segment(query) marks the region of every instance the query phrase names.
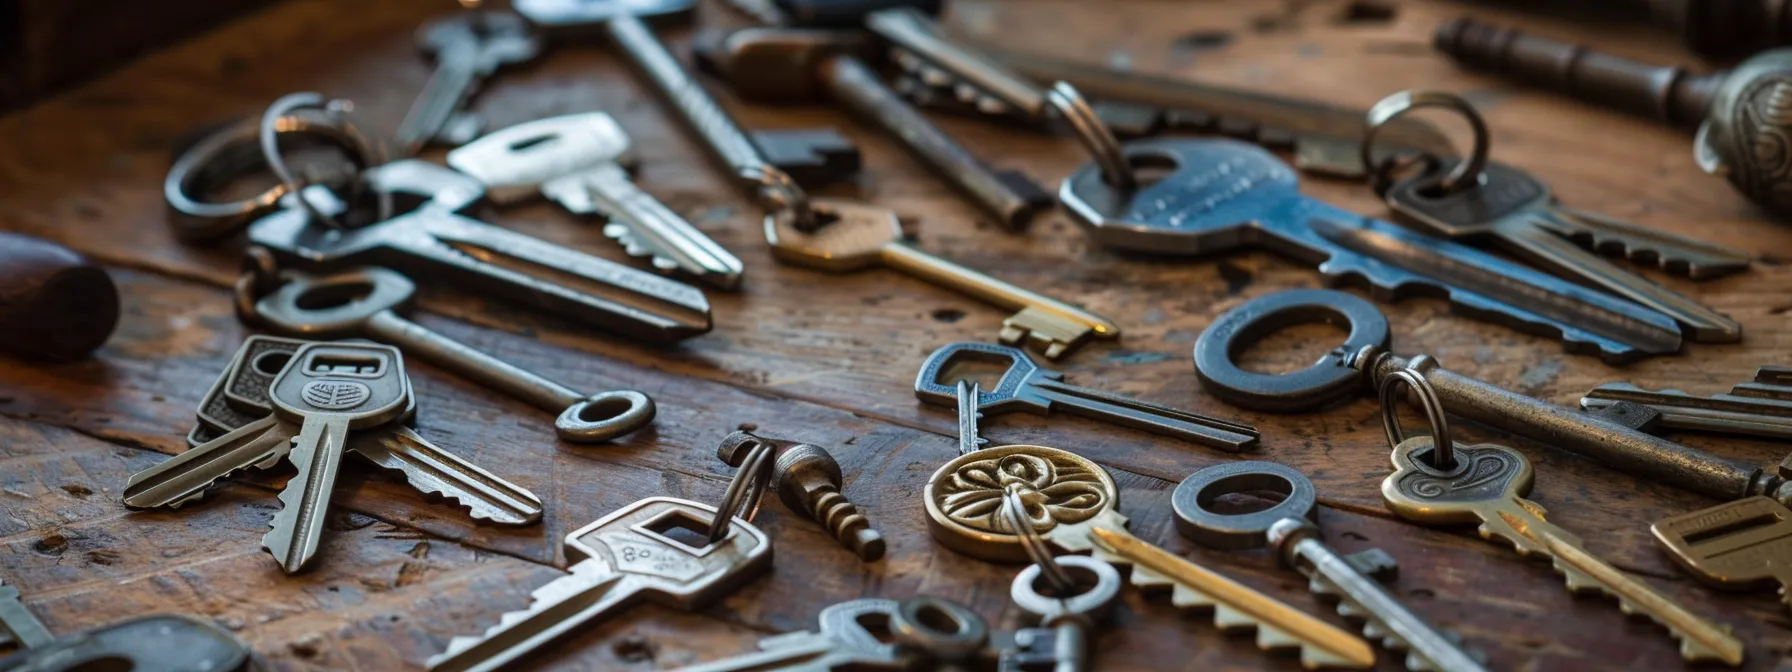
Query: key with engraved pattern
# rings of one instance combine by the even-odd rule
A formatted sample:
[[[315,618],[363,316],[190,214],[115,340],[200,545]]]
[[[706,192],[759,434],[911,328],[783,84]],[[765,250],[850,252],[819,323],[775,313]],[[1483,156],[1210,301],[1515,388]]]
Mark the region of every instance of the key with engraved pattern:
[[[666,497],[652,497],[633,503],[568,535],[565,540],[567,559],[576,561],[565,575],[533,591],[530,607],[503,615],[497,624],[478,637],[455,637],[444,652],[427,661],[432,672],[492,671],[506,668],[513,662],[594,620],[610,617],[638,602],[649,601],[684,611],[700,609],[771,569],[771,541],[761,530],[738,518],[733,519],[723,540],[705,543],[716,508],[702,503]]]
[[[1679,644],[1682,657],[1688,662],[1720,662],[1734,667],[1743,664],[1746,649],[1729,629],[1690,612],[1661,593],[1585,551],[1580,538],[1546,520],[1544,508],[1524,498],[1534,482],[1530,461],[1515,449],[1493,444],[1466,445],[1456,442],[1451,466],[1443,470],[1432,465],[1434,443],[1431,436],[1414,436],[1393,447],[1392,460],[1395,471],[1383,480],[1381,492],[1388,509],[1402,518],[1425,525],[1478,524],[1481,538],[1511,545],[1522,557],[1549,560],[1573,593],[1601,593],[1616,599],[1624,613],[1644,615],[1664,627]]]
[[[998,339],[1007,344],[1030,343],[1050,359],[1058,359],[1090,338],[1111,339],[1119,337],[1120,329],[1108,320],[1055,299],[1019,287],[927,253],[905,242],[896,213],[876,205],[833,199],[811,199],[815,212],[832,221],[812,234],[801,231],[787,213],[775,213],[765,217],[765,235],[777,260],[830,273],[844,273],[880,266],[970,295],[986,302],[1018,312],[1004,321]]]
[[[1473,182],[1455,191],[1445,191],[1438,185],[1460,162],[1446,159],[1430,169],[1394,184],[1383,196],[1391,209],[1426,233],[1463,242],[1489,241],[1536,267],[1565,278],[1596,287],[1668,315],[1680,323],[1686,338],[1697,342],[1726,343],[1741,341],[1742,329],[1738,322],[1688,297],[1636,275],[1583,248],[1614,252],[1640,261],[1653,260],[1661,269],[1696,277],[1711,277],[1747,268],[1747,253],[1560,206],[1549,187],[1533,176],[1509,165],[1488,162]]]
[[[1259,246],[1316,266],[1333,283],[1360,282],[1383,300],[1412,295],[1446,295],[1458,313],[1532,333],[1558,337],[1571,352],[1595,352],[1611,364],[1680,351],[1683,336],[1674,320],[1656,311],[1453,242],[1432,238],[1393,224],[1365,217],[1300,194],[1298,178],[1290,167],[1262,148],[1231,140],[1168,139],[1126,142],[1122,148],[1130,164],[1166,167],[1162,178],[1133,189],[1120,189],[1106,183],[1097,164],[1085,164],[1064,181],[1059,198],[1092,238],[1106,246],[1162,255],[1208,255]]]
[[[1752,497],[1658,520],[1650,528],[1660,546],[1685,570],[1706,584],[1726,590],[1748,590],[1776,584],[1781,602],[1792,609],[1792,510],[1768,497]]]

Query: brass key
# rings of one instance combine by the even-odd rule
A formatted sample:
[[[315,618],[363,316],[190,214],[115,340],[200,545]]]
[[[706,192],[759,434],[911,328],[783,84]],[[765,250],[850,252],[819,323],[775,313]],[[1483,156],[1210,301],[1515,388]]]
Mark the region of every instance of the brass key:
[[[1782,603],[1792,607],[1792,535],[1792,510],[1767,497],[1752,497],[1660,520],[1650,527],[1658,542],[1684,569],[1709,585],[1724,589],[1745,590],[1777,582]]]
[[[900,225],[894,212],[878,206],[837,199],[811,199],[811,206],[819,216],[831,222],[812,233],[801,232],[787,213],[767,215],[764,232],[776,258],[783,262],[835,273],[844,273],[881,265],[966,294],[995,305],[1020,311],[1004,321],[998,340],[1011,346],[1030,340],[1047,358],[1057,359],[1092,336],[1109,340],[1119,337],[1120,329],[1108,320],[1065,303],[1016,286],[924,252],[904,242]]]

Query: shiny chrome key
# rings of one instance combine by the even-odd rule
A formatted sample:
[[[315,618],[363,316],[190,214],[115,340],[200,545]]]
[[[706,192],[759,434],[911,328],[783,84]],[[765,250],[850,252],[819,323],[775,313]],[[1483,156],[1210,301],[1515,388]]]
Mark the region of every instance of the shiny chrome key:
[[[284,507],[274,517],[262,544],[289,574],[303,569],[315,556],[342,454],[352,430],[372,428],[396,420],[408,405],[409,388],[401,354],[395,347],[371,344],[315,343],[304,346],[294,356],[294,362],[273,382],[269,395],[277,417],[300,426],[288,456],[298,473],[287,482],[279,498]]]
[[[1090,338],[1115,339],[1121,330],[1109,320],[1056,300],[1016,286],[924,252],[904,242],[900,225],[894,212],[874,205],[834,199],[813,199],[810,205],[830,223],[813,233],[804,233],[785,213],[766,216],[765,235],[777,260],[831,273],[845,273],[880,265],[957,291],[998,306],[1020,311],[1004,321],[998,340],[1008,344],[1032,343],[1049,359],[1058,359]]]
[[[418,30],[416,38],[420,48],[435,57],[437,66],[410,110],[401,122],[396,135],[400,156],[412,156],[430,142],[458,145],[473,140],[481,125],[477,117],[460,111],[483,79],[490,76],[500,67],[533,59],[540,51],[540,43],[522,17],[508,11],[463,11],[430,21]]]
[[[630,139],[610,115],[598,111],[536,120],[501,129],[448,153],[448,165],[483,182],[492,201],[504,204],[540,192],[577,215],[602,215],[610,221],[602,228],[605,235],[620,242],[631,256],[650,258],[654,268],[663,272],[681,271],[711,285],[730,290],[739,286],[743,267],[741,261],[658,200],[635,185],[629,173],[634,160]]]
[[[506,614],[480,637],[454,637],[445,652],[430,659],[427,666],[434,672],[489,671],[503,669],[533,651],[593,621],[609,617],[642,600],[685,611],[702,608],[770,569],[773,551],[767,535],[744,520],[733,518],[725,537],[715,543],[703,543],[717,509],[701,503],[665,497],[652,497],[632,504],[566,536],[565,544],[570,566],[567,574],[535,590],[528,609]],[[673,535],[674,529],[691,534]]]
[[[902,655],[897,646],[889,641],[895,636],[889,631],[889,624],[897,615],[900,603],[894,599],[866,598],[839,603],[824,609],[818,617],[818,631],[787,633],[760,640],[759,651],[712,662],[680,668],[680,672],[787,672],[836,670],[895,671],[910,669],[910,657]]]

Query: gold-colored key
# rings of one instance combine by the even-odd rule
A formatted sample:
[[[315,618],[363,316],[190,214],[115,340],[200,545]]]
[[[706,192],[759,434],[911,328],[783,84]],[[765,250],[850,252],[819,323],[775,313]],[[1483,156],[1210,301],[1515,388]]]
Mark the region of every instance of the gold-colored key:
[[[1746,590],[1777,583],[1782,603],[1792,608],[1792,596],[1787,589],[1792,583],[1792,510],[1769,497],[1751,497],[1660,520],[1650,527],[1658,542],[1678,564],[1703,582],[1722,589]]]
[[[766,216],[764,232],[777,260],[832,273],[845,273],[876,266],[886,267],[963,293],[997,306],[1020,311],[1004,321],[999,341],[1014,346],[1030,340],[1048,359],[1057,359],[1090,338],[1117,339],[1121,330],[1108,320],[1065,303],[1016,286],[924,252],[904,242],[898,216],[886,208],[846,200],[811,199],[811,208],[831,222],[810,234],[799,230],[787,211]]]
[[[1432,466],[1433,439],[1429,436],[1415,436],[1395,445],[1392,458],[1395,471],[1382,482],[1382,495],[1389,509],[1403,518],[1427,525],[1478,523],[1480,537],[1509,542],[1522,557],[1551,559],[1555,570],[1563,576],[1571,593],[1600,592],[1617,599],[1626,614],[1643,614],[1664,627],[1681,644],[1680,653],[1689,662],[1717,661],[1737,667],[1745,660],[1744,646],[1728,629],[1689,612],[1674,601],[1585,551],[1579,538],[1547,521],[1544,508],[1526,499],[1534,480],[1530,461],[1513,448],[1491,444],[1467,445],[1457,443],[1448,470]]]

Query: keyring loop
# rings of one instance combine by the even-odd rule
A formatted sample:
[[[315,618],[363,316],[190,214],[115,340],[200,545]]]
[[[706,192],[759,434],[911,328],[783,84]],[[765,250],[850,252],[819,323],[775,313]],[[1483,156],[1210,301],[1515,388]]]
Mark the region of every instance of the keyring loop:
[[[308,184],[297,179],[286,163],[278,144],[278,134],[291,129],[291,125],[286,121],[293,113],[309,110],[320,111],[347,136],[358,138],[356,145],[368,148],[373,155],[368,158],[375,164],[384,163],[383,152],[367,141],[347,118],[348,102],[337,99],[326,100],[321,94],[314,92],[297,92],[278,99],[263,113],[259,130],[259,140],[266,163],[299,204],[315,220],[337,230],[346,228],[338,220],[316,207],[303,191]],[[379,206],[379,216],[382,220],[390,217],[391,203],[389,196],[381,195]],[[360,184],[358,180],[352,183],[358,188]]]
[[[743,460],[739,469],[732,480],[710,525],[708,543],[714,544],[727,537],[735,516],[750,522],[755,518],[760,506],[761,494],[769,479],[771,471],[770,459],[775,447],[769,442],[755,440],[756,445]]]
[[[164,198],[170,210],[169,221],[177,238],[187,242],[204,242],[233,234],[276,207],[288,191],[287,184],[277,184],[257,195],[232,201],[209,202],[193,197],[267,164],[259,145],[259,122],[253,119],[245,119],[212,132],[183,150],[171,166],[164,182]],[[280,140],[304,146],[327,146],[345,152],[350,169],[343,174],[329,176],[330,181],[352,179],[359,170],[373,165],[375,149],[353,127],[346,127],[312,110],[303,110],[281,119]]]
[[[1387,123],[1413,110],[1426,107],[1438,107],[1457,111],[1470,125],[1474,135],[1474,144],[1468,160],[1460,162],[1437,185],[1446,193],[1456,192],[1475,182],[1487,164],[1490,142],[1490,134],[1482,116],[1466,99],[1451,93],[1435,91],[1416,91],[1406,90],[1387,96],[1371,107],[1366,116],[1360,156],[1365,171],[1371,175],[1377,174],[1378,167],[1373,154],[1375,137]]]
[[[1078,591],[1076,582],[1056,559],[1025,513],[1025,504],[1020,495],[1019,485],[1010,483],[1005,490],[1003,512],[1007,517],[1008,523],[1032,562],[1039,567],[1043,577],[1059,595],[1073,595]]]
[[[1400,385],[1404,384],[1411,388],[1432,429],[1434,448],[1432,466],[1440,470],[1449,470],[1455,467],[1454,447],[1447,421],[1447,415],[1435,390],[1422,372],[1408,368],[1394,371],[1382,380],[1379,387],[1379,395],[1385,432],[1391,447],[1406,440],[1400,427],[1396,401]]]
[[[1047,93],[1047,100],[1070,124],[1078,139],[1091,154],[1101,172],[1104,181],[1117,189],[1128,190],[1137,187],[1137,180],[1118,140],[1076,88],[1067,81],[1057,81]]]

